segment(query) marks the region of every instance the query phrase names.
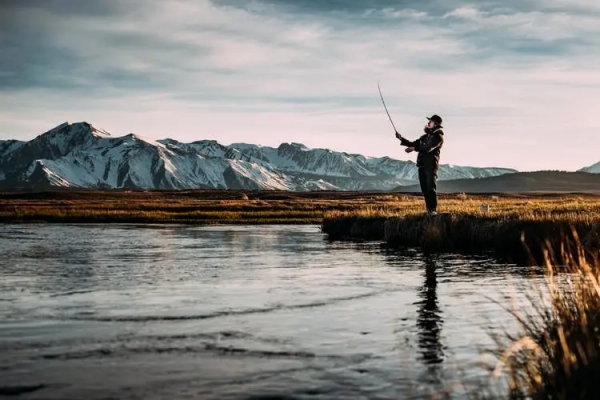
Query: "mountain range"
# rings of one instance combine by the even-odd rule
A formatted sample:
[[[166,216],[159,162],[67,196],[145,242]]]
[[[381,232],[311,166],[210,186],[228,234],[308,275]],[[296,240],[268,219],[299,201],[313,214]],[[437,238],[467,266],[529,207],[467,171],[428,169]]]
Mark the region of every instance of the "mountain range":
[[[22,188],[41,189],[61,187],[101,189],[201,189],[205,188],[230,189],[307,191],[312,190],[343,190],[350,191],[373,190],[392,190],[398,187],[408,187],[417,183],[417,171],[414,162],[398,160],[388,157],[369,157],[324,149],[310,149],[299,143],[283,143],[276,148],[243,143],[237,143],[226,146],[210,139],[186,143],[171,139],[153,140],[134,134],[117,137],[86,122],[70,123],[66,122],[28,141],[0,140],[0,187],[6,189]],[[440,181],[482,179],[514,174],[519,171],[507,168],[484,168],[441,164],[439,174]],[[587,172],[600,173],[600,163],[586,168]]]

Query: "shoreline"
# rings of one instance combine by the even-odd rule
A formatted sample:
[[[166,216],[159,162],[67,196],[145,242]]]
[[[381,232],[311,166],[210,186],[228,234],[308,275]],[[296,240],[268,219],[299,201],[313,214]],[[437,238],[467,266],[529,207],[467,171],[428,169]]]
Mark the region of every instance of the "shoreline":
[[[182,224],[210,226],[215,225],[319,225],[330,240],[364,240],[381,241],[392,247],[419,247],[426,251],[474,253],[492,251],[502,259],[521,263],[532,256],[526,250],[531,249],[535,260],[543,260],[543,248],[548,240],[555,253],[560,253],[561,244],[573,245],[578,241],[591,253],[600,251],[600,195],[573,193],[509,193],[487,194],[444,193],[439,196],[439,215],[431,218],[425,215],[422,195],[418,194],[383,192],[299,192],[231,190],[134,191],[126,190],[54,190],[50,191],[0,192],[0,223],[95,223]],[[479,209],[484,204],[490,207],[486,211]],[[572,227],[579,237],[573,236]]]
[[[339,216],[327,218],[323,221],[322,229],[333,241],[380,241],[392,248],[417,247],[428,253],[451,252],[470,254],[491,253],[500,260],[521,265],[530,264],[541,265],[549,258],[556,263],[563,264],[571,257],[578,259],[580,252],[584,252],[583,259],[592,262],[597,259],[600,249],[600,219],[580,220],[559,219],[555,220],[533,219],[521,219],[517,217],[491,217],[472,215],[440,214],[436,216],[416,215],[396,217],[374,216],[370,217],[350,216]]]

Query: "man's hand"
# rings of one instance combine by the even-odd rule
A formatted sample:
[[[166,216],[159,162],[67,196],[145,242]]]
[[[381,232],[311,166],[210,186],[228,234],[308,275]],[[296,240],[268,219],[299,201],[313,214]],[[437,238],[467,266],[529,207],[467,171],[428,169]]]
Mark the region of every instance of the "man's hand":
[[[407,147],[405,150],[406,153],[410,153],[416,150],[415,149],[414,147]]]
[[[402,136],[397,132],[396,131],[395,135],[397,139],[401,140],[402,138]]]

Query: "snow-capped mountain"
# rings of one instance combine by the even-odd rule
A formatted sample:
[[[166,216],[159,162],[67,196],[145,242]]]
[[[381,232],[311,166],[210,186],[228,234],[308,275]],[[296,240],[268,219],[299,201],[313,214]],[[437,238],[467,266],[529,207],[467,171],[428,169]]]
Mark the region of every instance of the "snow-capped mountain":
[[[589,166],[585,167],[579,170],[579,171],[584,172],[599,174],[600,174],[600,162],[599,162]],[[0,152],[1,154],[1,149]]]
[[[190,189],[201,188],[299,190],[389,190],[400,185],[414,184],[417,180],[417,171],[413,162],[397,160],[387,157],[376,158],[324,149],[310,149],[299,143],[283,143],[277,148],[241,143],[224,146],[213,140],[203,140],[190,143],[183,143],[173,139],[153,140],[134,134],[116,137],[85,122],[69,124],[64,123],[27,142],[11,140],[0,142],[0,186],[7,188],[24,187],[37,188],[60,187],[153,189]],[[441,165],[439,174],[440,180],[497,176],[518,171],[504,168],[482,168]]]

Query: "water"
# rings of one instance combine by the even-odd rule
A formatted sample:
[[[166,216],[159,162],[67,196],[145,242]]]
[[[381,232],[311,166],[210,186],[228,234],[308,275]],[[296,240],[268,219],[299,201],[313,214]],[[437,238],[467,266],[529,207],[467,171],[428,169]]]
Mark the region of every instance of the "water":
[[[134,225],[41,225],[0,225],[0,395],[12,392],[26,399],[178,399],[182,398],[225,399],[275,398],[312,399],[347,398],[361,399],[424,398],[457,382],[489,375],[475,364],[481,361],[480,349],[494,346],[485,327],[497,330],[515,329],[515,320],[500,306],[523,301],[523,285],[528,279],[519,267],[499,266],[491,258],[448,255],[427,258],[416,250],[390,251],[376,243],[329,243],[317,226],[211,227]]]

